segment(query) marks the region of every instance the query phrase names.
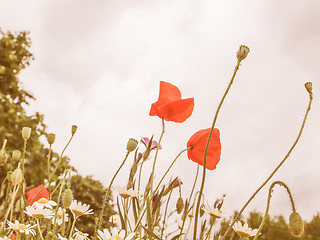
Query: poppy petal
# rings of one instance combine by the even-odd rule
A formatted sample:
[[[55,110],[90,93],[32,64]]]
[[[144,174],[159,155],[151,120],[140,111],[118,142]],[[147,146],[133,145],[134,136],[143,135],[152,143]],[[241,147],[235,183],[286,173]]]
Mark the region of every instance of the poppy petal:
[[[176,101],[171,102],[163,105],[158,109],[162,117],[167,121],[173,121],[179,123],[183,122],[188,118],[190,117],[193,111],[194,105],[194,99],[192,98],[187,98],[189,99],[184,99]]]
[[[50,199],[49,198],[49,193],[47,189],[45,188],[43,184],[40,185],[30,190],[26,193],[27,199],[27,204],[32,206],[33,202],[37,201],[42,198]]]
[[[181,93],[179,89],[175,86],[169,83],[161,81],[160,84],[160,88],[158,101],[152,104],[149,115],[152,116],[157,116],[163,118],[167,121],[173,121],[179,123],[183,122],[191,116],[194,106],[194,99],[192,98],[185,99],[181,99]]]
[[[204,162],[204,155],[205,149],[210,131],[210,128],[206,129],[204,129],[197,132],[190,138],[187,144],[187,148],[188,147],[192,146],[192,148],[188,150],[188,158],[197,163],[203,166]],[[219,162],[220,160],[221,151],[220,134],[219,130],[216,127],[213,131],[210,141],[208,150],[207,155],[206,168],[210,170],[214,170]]]

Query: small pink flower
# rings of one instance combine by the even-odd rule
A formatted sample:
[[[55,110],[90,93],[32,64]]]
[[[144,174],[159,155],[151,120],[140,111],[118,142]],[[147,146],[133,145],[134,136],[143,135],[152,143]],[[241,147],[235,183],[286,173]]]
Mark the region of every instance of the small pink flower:
[[[156,149],[158,145],[157,141],[153,140],[150,145],[150,139],[146,137],[144,137],[140,140],[142,141],[140,142],[144,144],[146,148],[150,148],[150,150]],[[159,144],[159,149],[161,149],[161,147]]]

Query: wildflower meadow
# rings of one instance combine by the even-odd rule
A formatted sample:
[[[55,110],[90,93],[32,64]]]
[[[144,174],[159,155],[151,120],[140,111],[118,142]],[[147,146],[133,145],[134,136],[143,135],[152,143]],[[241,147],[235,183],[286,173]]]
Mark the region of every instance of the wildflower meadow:
[[[306,109],[301,125],[293,145],[288,147],[288,152],[279,162],[276,167],[252,194],[234,216],[228,216],[225,210],[224,199],[228,196],[224,195],[217,199],[205,199],[204,188],[207,174],[214,172],[219,166],[223,152],[220,134],[223,130],[216,126],[217,119],[234,81],[243,79],[237,75],[239,68],[245,67],[245,59],[250,56],[249,46],[241,45],[231,61],[235,61],[233,72],[215,112],[209,114],[212,119],[212,125],[204,129],[198,129],[189,139],[185,139],[185,148],[176,155],[162,176],[155,178],[157,172],[156,163],[165,149],[162,146],[167,122],[182,124],[194,113],[194,98],[185,96],[180,92],[179,87],[164,81],[159,81],[159,95],[155,102],[150,102],[150,117],[158,118],[162,125],[161,134],[135,139],[128,137],[128,141],[124,149],[126,153],[122,161],[117,162],[118,168],[114,170],[114,175],[103,191],[103,197],[99,200],[88,193],[82,200],[77,197],[79,193],[72,188],[76,183],[74,179],[75,171],[68,163],[64,153],[73,138],[77,137],[77,125],[71,127],[70,138],[62,152],[58,155],[51,150],[55,140],[55,133],[46,134],[46,152],[41,149],[29,149],[30,145],[35,141],[33,137],[40,134],[39,128],[22,121],[17,125],[15,135],[0,136],[2,141],[0,153],[0,169],[5,174],[2,179],[0,193],[1,204],[0,217],[0,239],[38,239],[82,240],[87,239],[98,240],[132,240],[136,239],[173,240],[194,240],[265,239],[263,232],[268,216],[274,186],[281,186],[287,194],[292,212],[289,219],[287,219],[288,231],[294,239],[303,236],[305,224],[293,200],[294,193],[284,181],[269,181],[285,162],[299,141],[307,120],[313,99],[312,82],[307,82],[300,90],[306,92]],[[18,47],[14,35],[5,35],[2,40],[3,46],[11,47],[11,59],[19,63],[10,66],[0,61],[0,77],[1,83],[16,81],[13,69],[24,69],[28,55],[14,55]],[[179,177],[170,178],[172,167],[182,155],[187,155],[188,159],[196,163],[197,171],[191,191],[186,194],[182,194],[184,187],[183,179]],[[267,205],[258,227],[253,226],[242,218],[242,213],[262,188],[270,188],[266,201]],[[37,174],[33,175],[28,159],[32,158],[36,162],[36,154],[43,154],[47,159],[34,165],[41,166],[44,181],[38,180]],[[133,159],[130,171],[122,175],[129,179],[124,187],[116,182],[120,171],[124,165],[128,163],[128,159]],[[7,146],[12,140],[23,143],[20,148],[9,150]],[[8,101],[9,93],[0,95],[2,106]],[[141,181],[142,172],[148,173],[148,181]],[[144,168],[144,162],[152,162],[152,168]],[[224,229],[218,227],[223,218],[226,224]],[[85,188],[95,187],[93,182],[86,184]],[[171,194],[178,194],[178,201],[173,199]],[[19,38],[27,38],[24,34]],[[196,183],[201,187],[196,189]],[[99,206],[93,208],[93,203]],[[89,224],[89,218],[94,222]]]

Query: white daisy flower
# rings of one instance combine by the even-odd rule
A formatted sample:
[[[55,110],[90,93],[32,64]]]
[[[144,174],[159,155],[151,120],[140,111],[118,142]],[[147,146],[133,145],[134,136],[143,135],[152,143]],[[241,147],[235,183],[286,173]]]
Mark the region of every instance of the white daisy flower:
[[[217,208],[211,207],[210,206],[206,207],[206,209],[207,213],[211,216],[213,216],[217,218],[221,218],[225,217],[225,216],[222,211]]]
[[[98,236],[100,240],[114,240],[112,239],[119,240],[130,240],[134,237],[135,233],[132,233],[125,237],[125,230],[121,230],[120,233],[117,228],[112,228],[111,233],[106,229],[103,229],[103,231],[99,230],[98,231]]]
[[[71,210],[75,217],[79,217],[80,216],[89,214],[93,214],[93,210],[91,208],[89,211],[90,205],[84,204],[80,203],[82,202],[77,202],[77,200],[73,200],[69,208]]]
[[[6,236],[2,237],[0,237],[0,240],[4,240],[11,239]]]
[[[58,232],[58,238],[61,240],[68,240],[68,238],[66,238],[62,237]],[[74,240],[72,238],[69,240]]]
[[[246,223],[245,222],[242,226],[242,224],[240,221],[236,222],[233,226],[234,231],[241,237],[248,237],[255,236],[257,234],[258,230],[259,229],[250,229],[252,228],[248,227],[248,224]]]
[[[115,187],[119,195],[124,198],[135,197],[139,196],[138,195],[138,191],[134,190],[131,188],[127,190],[128,189],[124,186],[117,186]]]
[[[14,223],[13,223],[7,220],[7,224],[9,225],[8,229],[12,229],[16,232],[20,233],[24,233],[28,235],[30,232],[34,237],[36,234],[35,230],[31,229],[37,226],[36,224],[32,226],[30,225],[32,224],[27,224],[27,225],[19,223],[18,219],[17,221],[16,219]]]
[[[74,238],[74,240],[84,240],[88,239],[89,240],[88,236],[90,235],[88,233],[84,233],[75,228],[76,231],[73,236]]]
[[[41,206],[43,207],[52,209],[52,207],[57,205],[57,203],[51,200],[49,200],[45,198],[40,198],[39,200],[34,202],[32,205],[33,207],[38,208],[36,207]]]
[[[59,225],[62,225],[63,221],[64,218],[64,222],[68,222],[68,213],[66,213],[66,210],[61,208],[62,207],[59,207],[57,213],[56,223]],[[52,223],[53,225],[55,220],[53,217],[52,219]]]
[[[25,213],[30,216],[36,218],[45,218],[49,219],[53,217],[53,211],[47,208],[43,208],[43,206],[39,205],[35,208],[31,206],[27,206],[26,209],[26,211],[24,210]]]

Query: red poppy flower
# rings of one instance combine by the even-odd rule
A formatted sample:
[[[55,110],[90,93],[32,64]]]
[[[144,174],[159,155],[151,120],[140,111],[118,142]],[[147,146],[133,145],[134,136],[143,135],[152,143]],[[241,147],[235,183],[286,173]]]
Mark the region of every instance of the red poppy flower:
[[[160,88],[158,101],[152,104],[149,115],[152,116],[157,116],[167,121],[171,121],[179,123],[183,122],[191,116],[193,110],[194,104],[194,98],[181,99],[181,93],[179,89],[175,86],[169,83],[160,80]]]
[[[45,188],[43,184],[40,185],[30,190],[26,193],[27,199],[27,204],[32,206],[33,202],[37,201],[42,198],[50,199],[49,198],[49,193],[47,189]]]
[[[190,138],[187,144],[187,148],[188,147],[192,146],[193,147],[187,150],[188,158],[197,163],[203,166],[204,162],[204,154],[206,146],[210,131],[210,128],[206,129],[204,129],[197,132]],[[206,168],[210,170],[214,170],[219,162],[220,160],[221,151],[220,134],[219,130],[216,128],[214,128],[212,134],[209,145],[207,155],[206,164]]]

